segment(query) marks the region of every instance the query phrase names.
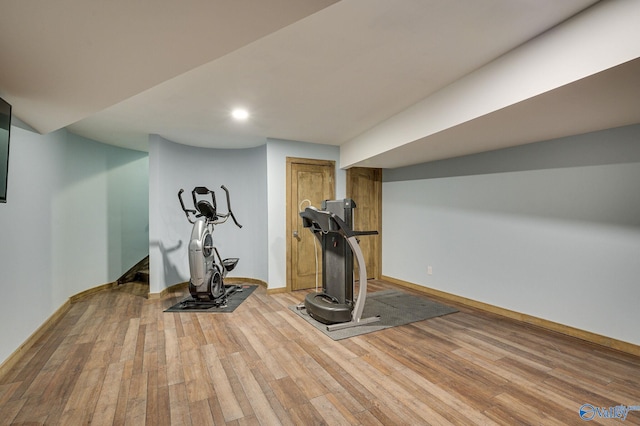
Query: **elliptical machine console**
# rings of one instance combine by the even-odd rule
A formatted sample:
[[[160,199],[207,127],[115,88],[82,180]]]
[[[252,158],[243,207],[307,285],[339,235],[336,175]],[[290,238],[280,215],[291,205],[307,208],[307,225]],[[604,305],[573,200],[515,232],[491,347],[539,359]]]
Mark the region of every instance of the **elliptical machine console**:
[[[224,280],[227,274],[235,268],[238,262],[239,258],[230,258],[222,259],[217,248],[213,244],[213,234],[214,226],[225,222],[230,216],[237,227],[242,228],[236,219],[231,209],[229,193],[228,189],[222,184],[221,188],[226,192],[227,213],[218,213],[215,192],[205,187],[195,187],[192,191],[192,198],[194,209],[187,209],[182,198],[183,189],[179,189],[178,196],[181,207],[189,222],[193,224],[189,245],[189,262],[190,276],[189,289],[192,299],[183,302],[184,307],[221,307],[226,306],[227,298],[234,293],[242,290],[241,286],[225,285]]]

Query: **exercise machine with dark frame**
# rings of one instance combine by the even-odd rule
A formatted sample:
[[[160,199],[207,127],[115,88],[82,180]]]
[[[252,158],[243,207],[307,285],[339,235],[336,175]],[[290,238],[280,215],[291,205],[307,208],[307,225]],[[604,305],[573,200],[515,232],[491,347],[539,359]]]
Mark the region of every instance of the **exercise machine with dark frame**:
[[[324,200],[320,210],[312,206],[300,212],[304,227],[309,229],[320,242],[322,249],[322,291],[309,293],[300,308],[304,308],[311,317],[322,323],[327,324],[327,330],[331,331],[353,327],[379,321],[379,316],[362,318],[367,292],[367,278],[366,265],[357,237],[367,235],[377,235],[378,231],[353,231],[353,209],[357,206],[351,198],[341,200]],[[354,301],[354,256],[357,262],[359,271],[359,289],[357,297]]]
[[[236,268],[239,258],[230,258],[222,259],[218,250],[213,243],[213,234],[214,226],[225,222],[230,216],[237,227],[242,228],[236,219],[231,208],[229,193],[228,189],[222,184],[221,188],[226,192],[227,213],[220,213],[217,208],[215,193],[206,187],[195,187],[192,191],[192,198],[194,209],[187,209],[182,198],[183,189],[179,189],[178,196],[181,207],[189,222],[193,224],[189,246],[189,264],[190,274],[189,289],[191,298],[181,302],[184,308],[196,308],[225,307],[230,296],[236,292],[242,291],[242,287],[234,285],[224,285],[226,274]]]

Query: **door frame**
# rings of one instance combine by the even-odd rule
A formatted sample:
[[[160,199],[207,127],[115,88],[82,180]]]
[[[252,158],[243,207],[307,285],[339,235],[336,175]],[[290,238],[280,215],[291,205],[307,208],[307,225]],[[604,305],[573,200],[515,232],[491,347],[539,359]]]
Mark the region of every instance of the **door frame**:
[[[375,253],[375,268],[373,272],[373,279],[380,279],[382,275],[382,169],[378,168],[355,167],[347,169],[346,174],[346,190],[347,198],[352,198],[353,186],[352,173],[359,169],[367,169],[373,172],[374,178],[373,182],[377,197],[377,205],[373,207],[377,210],[378,223],[375,228],[378,232],[377,236],[378,240],[377,249]],[[366,272],[370,272],[368,268]]]
[[[332,160],[327,160],[292,157],[286,157],[286,239],[286,291],[292,292],[292,251],[291,242],[293,230],[292,226],[293,218],[291,213],[292,209],[292,196],[291,192],[292,188],[292,168],[293,164],[301,164],[327,166],[332,168],[332,180],[333,184],[331,190],[332,195],[331,199],[335,198],[336,188],[336,161]]]

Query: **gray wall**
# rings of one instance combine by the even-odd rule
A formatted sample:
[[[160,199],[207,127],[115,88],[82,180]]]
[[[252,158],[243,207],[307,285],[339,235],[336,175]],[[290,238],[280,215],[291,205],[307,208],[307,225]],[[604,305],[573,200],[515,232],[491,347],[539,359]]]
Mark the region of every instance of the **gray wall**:
[[[218,226],[214,232],[214,239],[224,257],[240,257],[239,265],[229,276],[255,278],[266,282],[270,289],[286,287],[286,156],[306,158],[335,160],[338,168],[339,158],[339,148],[334,146],[270,139],[265,140],[265,145],[250,149],[213,149],[195,148],[177,144],[154,134],[150,138],[150,227],[151,293],[157,293],[172,285],[189,280],[188,257],[188,244],[191,228],[179,206],[177,191],[183,187],[188,194],[194,186],[205,186],[216,189],[219,198],[223,193],[218,187],[223,184],[227,186],[231,193],[233,209],[244,228],[239,229],[229,223]],[[336,179],[336,195],[344,198],[345,172],[337,168]]]
[[[15,351],[52,314],[66,302],[68,297],[90,288],[114,281],[148,253],[148,154],[106,145],[70,134],[62,130],[44,136],[13,125],[11,132],[8,202],[0,205],[0,323],[0,363]]]
[[[640,345],[639,274],[640,238],[640,126],[636,125],[470,156],[384,171],[383,183],[383,274],[392,277]],[[428,276],[427,266],[432,266],[433,274]]]
[[[189,281],[188,247],[192,226],[181,209],[177,196],[179,189],[185,189],[185,203],[187,208],[192,208],[191,191],[195,186],[205,186],[215,191],[220,211],[226,212],[226,203],[221,185],[225,185],[229,189],[233,211],[243,228],[237,228],[231,220],[215,227],[213,237],[222,257],[239,257],[239,264],[229,276],[248,277],[267,281],[268,275],[267,242],[267,217],[266,146],[247,149],[208,149],[191,147],[174,143],[153,134],[150,138],[150,182],[149,203],[151,212],[149,245],[151,274],[150,292],[157,293],[174,284]]]

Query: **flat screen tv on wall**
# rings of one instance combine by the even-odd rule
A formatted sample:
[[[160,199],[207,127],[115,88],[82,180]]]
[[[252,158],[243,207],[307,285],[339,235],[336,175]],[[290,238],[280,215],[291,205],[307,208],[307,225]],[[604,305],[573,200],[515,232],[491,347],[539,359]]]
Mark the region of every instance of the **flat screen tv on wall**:
[[[6,202],[7,196],[8,165],[9,159],[9,147],[11,124],[11,105],[1,98],[0,99],[0,203]]]

